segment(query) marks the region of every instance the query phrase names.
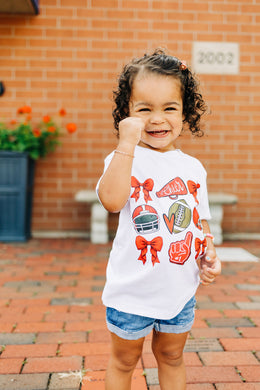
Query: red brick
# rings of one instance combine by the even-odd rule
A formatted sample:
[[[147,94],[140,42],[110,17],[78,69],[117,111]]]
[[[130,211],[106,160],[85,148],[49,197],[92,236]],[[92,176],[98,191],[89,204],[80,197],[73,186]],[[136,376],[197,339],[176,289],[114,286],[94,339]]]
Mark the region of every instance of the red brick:
[[[258,365],[259,363],[258,361],[251,352],[200,352],[199,355],[202,360],[203,364],[207,366],[228,366],[249,365]]]
[[[61,322],[34,322],[30,323],[18,323],[17,327],[15,329],[15,333],[22,333],[41,332],[53,332],[62,331],[63,327],[63,323]]]
[[[191,335],[195,338],[219,338],[224,337],[226,338],[231,337],[229,338],[239,337],[239,335],[235,328],[218,328],[214,327],[210,328],[197,328],[193,327],[191,331]]]
[[[238,328],[238,331],[241,332],[242,336],[245,338],[255,338],[259,337],[260,333],[260,328],[258,327],[247,328],[241,327],[243,328]]]
[[[213,318],[222,318],[223,316],[218,310],[214,310],[198,309],[200,310],[196,310],[195,314],[195,318],[197,319],[201,319],[203,320]]]
[[[14,323],[0,323],[0,333],[11,333],[11,332],[13,329]]]
[[[222,384],[217,384],[216,387],[217,390],[260,390],[260,383],[240,383],[242,384],[236,383],[224,383]]]
[[[260,366],[257,367],[253,366],[246,366],[238,365],[238,369],[241,373],[242,377],[248,382],[259,382],[260,378]]]
[[[227,317],[238,317],[238,312],[240,317],[258,318],[260,318],[260,311],[258,310],[224,310],[224,315]]]
[[[7,345],[1,356],[1,357],[6,358],[15,358],[22,357],[20,358],[36,357],[55,356],[56,354],[57,349],[58,345],[52,344],[54,345]]]
[[[21,305],[21,307],[11,308],[9,306],[7,307],[2,308],[1,313],[1,322],[4,322],[4,320],[10,318],[12,321],[17,315],[21,315],[22,318],[24,316],[22,316],[24,309]]]
[[[193,328],[208,328],[208,326],[205,320],[203,319],[198,319],[195,315],[194,325],[193,323]]]
[[[251,302],[251,300],[246,296],[245,295],[247,294],[240,294],[228,296],[226,294],[222,294],[220,293],[213,296],[209,295],[211,298],[213,302],[232,302],[240,300],[238,301],[241,302]]]
[[[65,324],[65,330],[68,331],[83,331],[102,330],[106,330],[107,328],[105,321],[105,319],[101,321],[82,321],[78,322],[78,321],[73,322],[69,322]]]
[[[0,361],[0,374],[19,374],[22,367],[23,361],[23,359],[8,358],[8,359],[1,358]]]
[[[118,6],[118,0],[92,0],[92,5],[93,7],[108,8],[117,8]],[[80,1],[79,2],[81,5]]]
[[[111,338],[110,333],[108,330],[92,330],[94,331],[90,331],[90,332],[88,335],[88,342],[92,343],[95,342],[110,342]]]
[[[39,322],[43,320],[43,314],[41,313],[35,313],[29,316],[21,313],[21,315],[18,314],[20,313],[15,314],[12,309],[9,309],[9,312],[3,313],[2,318],[5,321],[13,321],[14,323],[17,322],[17,318],[19,315],[19,319],[20,322],[26,325],[30,322],[30,317],[33,322],[39,321]]]
[[[238,374],[235,369],[236,368],[230,367],[212,367],[206,366],[208,367],[189,367],[189,370],[187,370],[187,383],[209,383],[230,382],[242,382]]]
[[[104,312],[100,312],[94,311],[95,312],[91,312],[90,316],[92,321],[104,321],[104,325],[105,323],[105,316]]]
[[[31,305],[26,308],[26,314],[32,314],[39,313],[39,312],[43,314],[56,313],[66,313],[68,310],[68,306],[54,306],[50,305],[46,306],[38,306],[36,303],[35,305]]]
[[[23,373],[36,373],[53,372],[57,372],[76,371],[81,370],[82,358],[78,356],[73,356],[69,357],[63,357],[41,358],[28,358],[26,363],[23,369]]]
[[[62,344],[60,347],[60,352],[61,356],[68,356],[77,355],[84,356],[91,355],[106,354],[110,353],[110,344],[108,343],[79,343],[73,344],[68,343],[66,344]]]
[[[60,321],[65,322],[84,321],[88,320],[88,315],[84,313],[50,313],[45,316],[45,321],[47,321],[49,323],[54,322],[58,322]]]
[[[245,338],[235,339],[229,339],[222,338],[220,341],[226,351],[251,351],[260,350],[260,338],[251,338],[243,339]]]
[[[133,372],[132,383],[131,389],[136,390],[147,390],[146,380],[144,375],[143,374],[143,369],[135,369],[134,374]]]
[[[83,380],[81,389],[84,390],[105,390],[105,381],[104,383],[105,377],[105,371],[90,371],[92,372],[87,372]]]
[[[250,317],[253,323],[258,327],[260,327],[260,317],[256,318],[257,317]]]
[[[201,383],[197,384],[187,384],[187,390],[213,390],[214,388],[214,386],[210,384],[204,384]],[[151,390],[158,390],[156,389],[152,387],[151,386]],[[160,390],[159,386],[158,389],[159,390]]]
[[[109,356],[108,354],[102,354],[98,355],[90,355],[86,356],[84,365],[85,369],[96,370],[106,370],[108,364]]]
[[[82,342],[86,341],[87,336],[85,332],[56,332],[52,333],[50,332],[48,333],[38,333],[36,340],[36,344],[50,344],[54,343],[58,344],[63,343],[73,343]]]

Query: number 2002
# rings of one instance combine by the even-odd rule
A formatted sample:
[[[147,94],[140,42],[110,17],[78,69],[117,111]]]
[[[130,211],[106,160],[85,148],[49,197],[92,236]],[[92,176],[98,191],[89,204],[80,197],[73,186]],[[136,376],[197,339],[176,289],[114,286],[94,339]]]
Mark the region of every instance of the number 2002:
[[[224,52],[210,52],[212,51],[205,52],[201,51],[197,54],[199,55],[198,62],[201,64],[209,64],[214,65],[212,64],[217,64],[221,65],[222,64],[226,64],[233,65],[234,58],[234,54],[230,52],[222,53]]]

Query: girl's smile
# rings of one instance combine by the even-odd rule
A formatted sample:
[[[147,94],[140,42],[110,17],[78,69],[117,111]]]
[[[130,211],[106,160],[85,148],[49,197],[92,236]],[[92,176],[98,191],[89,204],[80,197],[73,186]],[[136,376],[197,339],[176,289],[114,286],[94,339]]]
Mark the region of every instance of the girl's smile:
[[[164,130],[158,130],[156,131],[152,131],[148,132],[151,136],[160,138],[166,136],[168,133],[168,131]]]
[[[133,83],[131,99],[130,100],[130,116],[139,117],[145,122],[145,128],[141,136],[141,140],[139,146],[155,149],[162,152],[175,149],[174,142],[178,137],[182,131],[183,119],[182,109],[183,107],[180,81],[172,76],[166,76],[148,72],[137,76]]]

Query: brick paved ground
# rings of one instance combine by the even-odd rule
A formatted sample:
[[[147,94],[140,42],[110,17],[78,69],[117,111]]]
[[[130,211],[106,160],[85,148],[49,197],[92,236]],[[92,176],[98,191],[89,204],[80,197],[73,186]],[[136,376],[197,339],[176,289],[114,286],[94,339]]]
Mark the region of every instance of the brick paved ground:
[[[67,239],[69,240],[32,240],[24,244],[0,244],[0,383],[0,390],[103,390],[105,370],[109,353],[109,336],[105,324],[105,312],[100,299],[105,279],[106,261],[111,245],[95,245],[83,240]],[[197,294],[198,306],[195,323],[185,350],[185,360],[187,368],[187,390],[247,390],[260,389],[260,263],[231,262],[223,264],[223,273],[211,287],[200,287]],[[143,356],[134,373],[132,390],[159,390],[156,366],[150,347],[151,336],[147,336]],[[260,257],[260,241],[229,243],[225,246],[240,246]]]

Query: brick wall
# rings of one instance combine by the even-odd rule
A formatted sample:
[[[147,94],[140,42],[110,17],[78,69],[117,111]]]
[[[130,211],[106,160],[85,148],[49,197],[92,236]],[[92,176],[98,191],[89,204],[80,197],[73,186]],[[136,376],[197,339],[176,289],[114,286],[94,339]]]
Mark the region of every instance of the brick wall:
[[[5,82],[6,92],[0,101],[0,117],[11,119],[15,114],[18,106],[31,104],[35,118],[47,113],[53,116],[62,106],[67,110],[69,119],[77,123],[78,131],[72,135],[64,135],[61,146],[51,156],[37,162],[33,218],[33,230],[84,231],[89,223],[89,209],[84,205],[77,204],[74,200],[74,193],[81,188],[93,188],[102,171],[104,158],[117,143],[113,133],[111,112],[113,88],[122,65],[134,56],[138,56],[159,46],[167,48],[169,52],[191,63],[192,41],[238,42],[240,46],[240,74],[235,76],[213,75],[200,75],[201,87],[212,113],[207,116],[205,126],[206,134],[203,138],[194,140],[188,133],[179,139],[178,145],[185,151],[201,159],[208,172],[209,191],[221,191],[236,194],[239,200],[238,205],[225,208],[224,228],[226,232],[260,232],[260,182],[259,131],[260,117],[259,113],[260,93],[260,3],[256,0],[40,0],[40,16],[20,16],[0,15],[1,80]]]

